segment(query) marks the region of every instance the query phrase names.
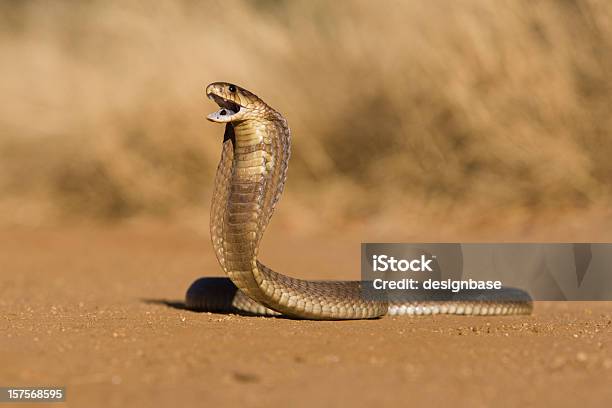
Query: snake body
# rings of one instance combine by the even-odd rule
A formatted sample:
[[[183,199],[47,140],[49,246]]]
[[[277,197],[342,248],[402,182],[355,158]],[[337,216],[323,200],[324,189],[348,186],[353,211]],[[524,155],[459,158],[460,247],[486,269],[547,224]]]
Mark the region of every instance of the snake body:
[[[284,188],[290,155],[291,137],[286,119],[253,93],[233,84],[217,82],[206,87],[206,95],[222,108],[208,116],[209,121],[226,124],[221,158],[216,174],[211,208],[210,229],[213,247],[218,261],[228,278],[202,278],[192,284],[186,295],[186,305],[192,309],[212,311],[236,311],[264,315],[282,315],[294,318],[328,320],[376,318],[388,314],[513,314],[530,313],[532,306],[529,296],[521,290],[508,288],[496,298],[476,292],[468,292],[441,300],[417,300],[401,303],[365,299],[362,294],[360,281],[312,281],[293,278],[273,271],[258,260],[258,249],[262,237]]]

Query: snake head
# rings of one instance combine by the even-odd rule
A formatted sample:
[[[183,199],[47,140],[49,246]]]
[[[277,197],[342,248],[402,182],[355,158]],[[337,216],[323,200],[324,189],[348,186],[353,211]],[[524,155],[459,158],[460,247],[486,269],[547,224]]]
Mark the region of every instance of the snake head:
[[[238,122],[261,117],[268,112],[274,112],[269,106],[258,97],[249,91],[236,85],[224,82],[215,82],[210,84],[206,88],[206,93],[207,97],[217,103],[221,109],[208,115],[207,119],[211,121],[221,123]]]

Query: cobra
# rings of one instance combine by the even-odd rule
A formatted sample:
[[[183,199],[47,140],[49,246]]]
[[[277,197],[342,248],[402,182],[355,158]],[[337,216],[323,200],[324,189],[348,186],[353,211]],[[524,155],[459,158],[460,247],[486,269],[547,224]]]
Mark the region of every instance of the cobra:
[[[214,252],[227,278],[202,278],[193,283],[186,294],[186,306],[192,309],[219,312],[238,312],[266,315],[282,315],[293,318],[325,320],[360,319],[376,318],[389,314],[455,314],[480,315],[503,314],[529,314],[533,308],[529,294],[517,289],[505,288],[493,296],[488,293],[449,294],[447,298],[426,300],[416,299],[400,303],[381,300],[368,300],[362,296],[361,281],[317,281],[298,279],[274,271],[258,261],[258,251],[261,240],[283,191],[286,180],[291,148],[291,133],[286,119],[252,92],[233,84],[215,81],[206,87],[206,95],[221,108],[207,117],[209,121],[225,124],[221,159],[217,169],[211,205],[210,230]]]

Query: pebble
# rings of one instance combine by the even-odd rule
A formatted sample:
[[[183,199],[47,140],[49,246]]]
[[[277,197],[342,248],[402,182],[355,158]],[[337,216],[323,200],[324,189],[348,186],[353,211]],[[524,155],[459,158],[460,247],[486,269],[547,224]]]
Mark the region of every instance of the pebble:
[[[246,383],[250,383],[259,382],[259,377],[255,374],[251,373],[239,372],[234,372],[233,375],[233,379],[239,382]]]

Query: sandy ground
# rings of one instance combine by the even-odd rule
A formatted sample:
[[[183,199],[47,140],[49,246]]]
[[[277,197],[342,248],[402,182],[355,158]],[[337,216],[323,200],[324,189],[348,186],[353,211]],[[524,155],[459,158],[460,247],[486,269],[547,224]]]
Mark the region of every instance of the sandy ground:
[[[199,313],[181,309],[180,301],[188,285],[198,277],[220,275],[206,233],[162,227],[78,228],[66,229],[5,229],[0,231],[0,386],[66,385],[68,406],[237,406],[324,406],[329,405],[372,406],[376,403],[437,406],[450,402],[457,406],[612,406],[612,303],[538,303],[533,317],[391,317],[373,321],[317,322]],[[262,258],[271,266],[299,277],[358,279],[359,241],[348,239],[327,240],[274,234],[266,239]]]

